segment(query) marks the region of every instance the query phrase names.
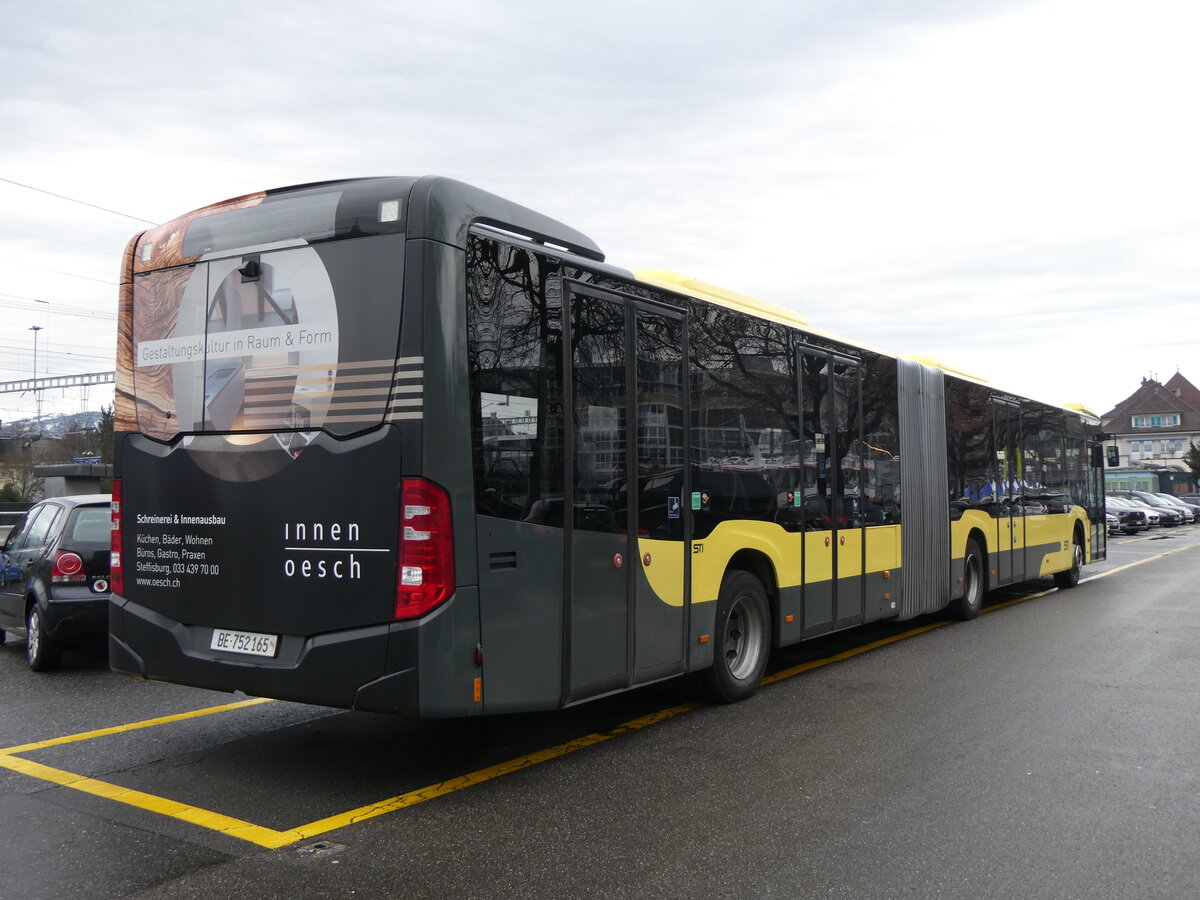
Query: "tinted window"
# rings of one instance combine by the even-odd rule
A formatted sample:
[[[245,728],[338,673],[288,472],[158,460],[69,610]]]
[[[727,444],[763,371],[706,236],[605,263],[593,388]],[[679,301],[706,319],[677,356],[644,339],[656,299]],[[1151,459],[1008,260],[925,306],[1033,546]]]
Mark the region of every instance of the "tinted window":
[[[898,418],[897,363],[894,359],[866,351],[862,361],[862,435],[863,494],[866,499],[863,521],[864,526],[899,524],[900,480]]]
[[[616,532],[627,527],[627,399],[625,320],[625,307],[614,300],[576,294],[571,303],[574,388],[571,419],[574,437],[574,492],[575,525],[586,530]],[[550,524],[563,524],[558,519]]]
[[[685,381],[682,355],[683,321],[681,317],[663,315],[639,308],[634,316],[637,432],[635,444],[638,493],[638,531],[657,538],[677,540],[683,537],[681,511],[671,505],[680,502],[682,488],[681,475],[684,464],[683,414]]]
[[[694,304],[690,330],[691,384],[692,490],[700,507],[694,511],[695,539],[705,538],[723,519],[744,518],[778,521],[786,527],[800,528],[800,513],[796,508],[801,476],[800,449],[801,443],[794,362],[789,333],[784,326],[718,307]]]
[[[317,241],[399,232],[404,229],[405,209],[409,183],[399,179],[374,179],[269,193],[257,198],[246,198],[234,209],[197,216],[186,226],[181,252],[184,257],[290,240]]]
[[[30,549],[42,547],[46,542],[47,536],[50,532],[61,511],[60,507],[53,505],[46,505],[32,522],[25,535],[20,549]]]
[[[997,451],[993,409],[988,388],[947,376],[945,384],[948,449],[948,474],[952,516],[956,516],[967,508],[985,508],[994,511],[997,491],[995,464]]]
[[[18,549],[21,545],[29,528],[37,514],[41,511],[41,507],[35,507],[24,514],[12,528],[4,544],[6,550],[13,550]]]
[[[65,540],[72,546],[91,544],[107,544],[111,542],[112,524],[111,509],[107,506],[86,506],[76,508],[72,513],[65,529]]]
[[[564,453],[561,284],[555,262],[517,248],[472,236],[468,248],[467,271],[468,362],[470,375],[474,470],[477,510],[482,514],[551,524],[556,514],[560,525],[565,466]]]
[[[420,408],[419,397],[399,386],[395,400],[390,399],[397,361],[404,252],[403,236],[384,237],[288,247],[224,258],[203,259],[192,265],[153,271],[135,278],[133,292],[133,374],[140,431],[165,441],[181,432],[319,430],[350,434],[381,423],[392,401],[398,414]],[[412,387],[413,377],[403,365],[397,379]]]

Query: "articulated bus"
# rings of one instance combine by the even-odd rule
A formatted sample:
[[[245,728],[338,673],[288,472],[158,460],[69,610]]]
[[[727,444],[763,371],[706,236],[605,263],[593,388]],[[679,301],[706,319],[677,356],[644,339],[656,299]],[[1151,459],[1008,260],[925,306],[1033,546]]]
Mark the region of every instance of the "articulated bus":
[[[905,619],[945,609],[964,620],[977,616],[985,590],[1047,575],[1066,588],[1106,549],[1098,418],[1087,411],[1029,400],[926,360],[892,356],[827,334],[791,311],[666,271],[630,272],[608,264],[594,241],[562,223],[462,183],[438,177],[396,177],[311,184],[250,195],[199,210],[135,237],[124,256],[118,349],[110,659],[114,669],[151,679],[344,708],[439,717],[554,709],[687,673],[699,673],[713,698],[733,702],[754,692],[772,649],[876,620]]]

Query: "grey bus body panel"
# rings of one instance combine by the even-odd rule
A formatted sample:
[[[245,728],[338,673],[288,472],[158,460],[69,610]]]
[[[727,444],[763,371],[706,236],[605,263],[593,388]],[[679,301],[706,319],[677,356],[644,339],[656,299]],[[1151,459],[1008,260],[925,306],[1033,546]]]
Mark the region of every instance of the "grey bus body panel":
[[[484,650],[484,710],[490,712],[555,708],[561,703],[563,630],[563,533],[561,529],[487,516],[475,518],[479,577],[481,642]]]
[[[991,551],[988,560],[989,571],[988,582],[988,589],[1022,582],[1040,577],[1043,560],[1050,554],[1060,552],[1063,548],[1058,542],[1034,545],[1015,550],[1002,549]],[[964,574],[964,559],[960,557],[951,560],[951,577],[953,584],[958,585]],[[1000,572],[1014,572],[1012,562],[1016,557],[1027,567],[1020,576],[1010,574],[1004,577],[990,575],[991,569]],[[985,549],[981,543],[981,550]]]
[[[232,659],[208,648],[212,628],[188,625],[133,602],[115,597],[109,608],[110,664],[114,670],[149,678],[213,689],[352,709],[357,688],[382,676],[388,653],[389,629],[387,625],[303,637],[296,635],[281,635],[279,657],[272,659]],[[416,712],[416,692],[397,687],[399,694],[390,705]],[[415,680],[415,652],[411,668]]]
[[[407,230],[410,238],[426,238],[465,249],[470,226],[481,223],[522,234],[538,241],[553,243],[593,262],[602,262],[605,256],[597,244],[581,232],[547,216],[482,190],[452,179],[438,176],[423,176],[414,183],[410,195]]]
[[[473,679],[478,676],[471,639],[478,616],[476,590],[461,590],[422,622],[397,622],[309,636],[281,635],[279,655],[272,659],[233,659],[208,649],[212,628],[187,625],[119,597],[109,606],[110,663],[115,670],[153,679],[258,696],[367,711],[418,715],[427,717],[472,715],[483,711],[473,697]]]
[[[772,624],[772,634],[774,646],[782,647],[797,643],[802,640],[803,616],[803,590],[802,585],[779,587],[778,594],[778,601],[774,606],[775,617]]]
[[[636,570],[635,578],[637,597],[634,613],[634,661],[633,684],[640,684],[683,672],[685,664],[684,630],[686,607],[670,605],[655,595],[646,576],[644,560],[635,559],[630,561]],[[664,564],[651,558],[650,566]]]
[[[835,630],[834,615],[834,606],[835,586],[833,581],[805,581],[802,586],[804,602],[803,631],[805,639],[829,633]]]

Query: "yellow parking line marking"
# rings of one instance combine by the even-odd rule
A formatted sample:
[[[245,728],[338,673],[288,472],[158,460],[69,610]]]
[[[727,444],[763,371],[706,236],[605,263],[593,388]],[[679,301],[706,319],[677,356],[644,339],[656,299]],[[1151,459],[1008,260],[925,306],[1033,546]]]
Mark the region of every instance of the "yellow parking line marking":
[[[691,711],[702,705],[698,700],[668,708],[628,721],[608,731],[589,734],[556,746],[535,752],[455,778],[301,826],[287,833],[289,843],[312,837],[372,818],[393,812],[552,760]]]
[[[0,765],[13,771],[79,791],[180,820],[267,847],[282,846],[290,841],[280,841],[280,832],[241,820],[149,794],[76,774],[5,754],[0,754]]]
[[[76,790],[170,817],[273,850],[375,817],[381,816],[552,760],[691,711],[703,705],[698,701],[684,703],[633,719],[605,732],[598,732],[413,791],[283,831],[257,825],[239,819],[19,758],[12,754],[46,748],[252,706],[273,701],[264,697],[37,742],[0,750],[0,767]],[[760,684],[767,685],[951,624],[951,620],[942,620],[767,675]],[[1171,550],[1082,579],[1082,584],[1198,546],[1192,545]],[[992,605],[981,611],[987,613],[1056,592],[1056,587]]]
[[[649,726],[697,708],[700,702],[690,702],[662,710],[628,721],[608,731],[586,735],[568,742],[356,809],[284,831],[279,831],[153,795],[115,785],[5,754],[0,754],[0,766],[46,781],[187,822],[272,849],[276,849],[301,840],[414,805],[542,763]]]
[[[254,706],[275,701],[268,698],[254,698],[248,700],[177,714],[132,723],[8,748],[0,749],[0,754],[16,754],[86,740],[185,720],[246,707]]]

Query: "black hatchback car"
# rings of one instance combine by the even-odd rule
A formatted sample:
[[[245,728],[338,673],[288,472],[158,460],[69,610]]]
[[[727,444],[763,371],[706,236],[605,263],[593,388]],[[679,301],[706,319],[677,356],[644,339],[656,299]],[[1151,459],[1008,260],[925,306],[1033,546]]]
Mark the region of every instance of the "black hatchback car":
[[[64,644],[102,638],[107,632],[111,527],[111,495],[98,494],[50,498],[35,504],[13,528],[3,546],[0,582],[0,644],[5,640],[5,629],[25,629],[27,662],[34,671],[50,670],[58,664]]]

